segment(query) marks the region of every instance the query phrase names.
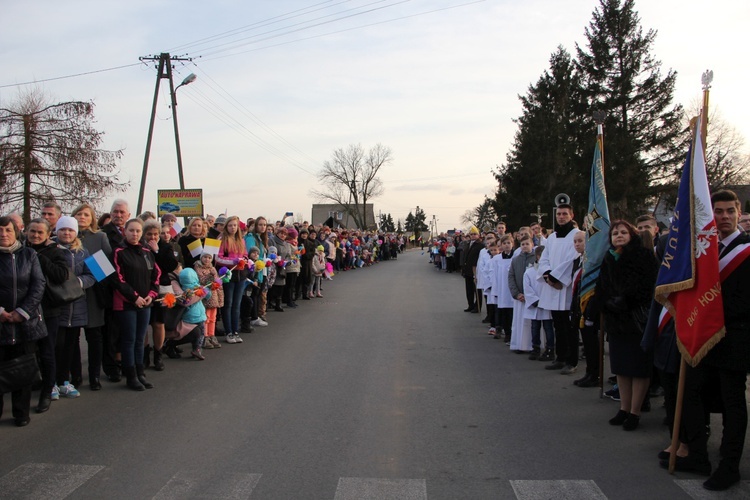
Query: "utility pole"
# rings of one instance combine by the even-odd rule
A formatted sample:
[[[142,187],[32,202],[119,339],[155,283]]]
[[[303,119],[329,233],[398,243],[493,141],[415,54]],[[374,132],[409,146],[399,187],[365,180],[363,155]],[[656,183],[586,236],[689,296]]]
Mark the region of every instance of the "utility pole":
[[[169,53],[162,53],[158,56],[148,56],[138,58],[142,61],[158,61],[158,69],[149,128],[137,207],[136,213],[141,213],[142,209],[147,174],[158,100],[160,83],[162,79],[168,79],[169,83],[175,140],[180,188],[181,190],[185,188],[178,127],[176,106],[177,107],[175,88],[173,83],[172,66],[172,61],[192,61],[192,58],[180,57],[171,57]],[[195,80],[195,75],[191,74],[178,86],[186,85]]]

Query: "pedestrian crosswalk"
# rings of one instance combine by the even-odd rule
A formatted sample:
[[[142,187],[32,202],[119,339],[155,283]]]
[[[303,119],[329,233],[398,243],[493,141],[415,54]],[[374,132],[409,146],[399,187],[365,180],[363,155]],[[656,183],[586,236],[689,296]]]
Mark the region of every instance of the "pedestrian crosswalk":
[[[250,498],[253,490],[261,478],[262,474],[238,473],[224,473],[219,477],[206,480],[205,471],[199,470],[181,471],[174,475],[154,497],[154,500],[177,500],[197,498],[211,498],[231,500],[241,500]]]
[[[22,465],[0,478],[0,497],[7,499],[30,499],[43,498],[47,500],[53,500],[64,499],[99,472],[105,468],[101,466],[57,464],[37,463]]]
[[[590,480],[512,480],[510,482],[517,499],[523,500],[549,499],[553,498],[557,500],[606,500],[607,498],[594,481]]]
[[[83,497],[80,489],[89,481],[96,480],[96,475],[108,467],[100,465],[86,465],[31,463],[22,465],[0,477],[0,498],[7,500],[35,499],[58,500]],[[218,499],[239,500],[252,499],[254,490],[264,480],[261,473],[226,472],[213,477],[204,470],[190,470],[182,470],[171,476],[152,498],[156,500]],[[328,495],[310,491],[310,497],[337,500],[427,500],[430,496],[430,481],[426,479],[341,477],[336,486]],[[509,480],[507,490],[501,485],[496,498],[515,498],[519,500],[536,500],[553,498],[557,500],[608,500],[607,496],[594,480]],[[750,481],[745,481],[718,496],[702,487],[703,479],[673,479],[677,491],[682,490],[685,495],[673,497],[696,500],[715,499],[750,499]],[[441,497],[439,487],[436,486],[435,496]],[[615,496],[622,496],[623,491],[617,491]],[[266,486],[266,494],[274,489]],[[127,493],[123,492],[122,498],[127,498]]]

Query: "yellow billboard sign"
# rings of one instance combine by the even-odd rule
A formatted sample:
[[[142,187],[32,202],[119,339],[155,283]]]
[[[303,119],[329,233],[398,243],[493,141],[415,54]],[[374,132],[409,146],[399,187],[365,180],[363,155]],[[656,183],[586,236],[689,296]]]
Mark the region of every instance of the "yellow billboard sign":
[[[170,213],[176,216],[185,217],[203,216],[202,189],[174,189],[172,190],[157,190],[157,198],[158,202],[157,211],[160,217],[165,214]]]

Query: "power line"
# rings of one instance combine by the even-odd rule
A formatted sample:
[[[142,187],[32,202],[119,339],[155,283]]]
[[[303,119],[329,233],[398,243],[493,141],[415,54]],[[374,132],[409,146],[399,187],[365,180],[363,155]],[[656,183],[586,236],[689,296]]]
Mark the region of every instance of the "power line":
[[[140,62],[131,64],[96,70],[74,74],[37,80],[29,81],[20,83],[0,85],[0,88],[5,88],[12,87],[29,85],[64,79],[71,78],[93,74],[117,70],[132,67],[139,66],[143,63]]]
[[[332,23],[342,20],[363,15],[412,1],[413,0],[400,0],[394,3],[366,10],[345,15],[340,15],[349,12],[356,11],[365,7],[385,2],[386,0],[376,0],[367,4],[349,9],[339,13],[327,14],[327,15],[274,29],[232,41],[205,48],[204,51],[216,50],[202,54],[204,56],[208,56],[226,51],[235,49],[243,46],[268,40]],[[331,17],[333,16],[340,16],[333,19],[305,26],[303,25]],[[252,40],[259,37],[277,32],[284,30],[288,30],[284,32],[255,40]],[[221,49],[227,45],[233,45],[233,46]],[[251,40],[242,44],[243,40]],[[300,26],[294,29],[289,29]]]
[[[314,163],[318,161],[299,149],[274,130],[253,113],[238,100],[234,97],[215,80],[211,76],[207,74],[203,68],[200,68],[199,71],[219,88],[223,93],[227,101],[236,103],[236,105],[240,107],[251,120],[282,142],[295,151],[308,159]],[[198,68],[197,64],[193,63],[196,68]]]
[[[315,176],[316,174],[307,169],[299,162],[295,160],[279,149],[266,141],[223,108],[214,100],[197,87],[191,87],[190,91],[183,94],[216,118],[239,134],[259,147],[300,170],[310,175]],[[216,90],[207,83],[207,87],[221,97],[227,99]],[[199,94],[197,96],[191,95],[193,93]]]
[[[469,2],[432,10],[417,13],[372,23],[320,34],[294,40],[264,46],[224,55],[203,59],[203,56],[196,56],[196,58],[200,58],[204,61],[211,61],[252,52],[258,51],[290,44],[336,34],[352,31],[406,19],[448,10],[465,7],[473,4],[482,3],[487,0],[475,0]],[[276,38],[282,35],[269,38]],[[253,43],[256,43],[264,40],[260,40]]]
[[[275,16],[247,25],[204,38],[178,46],[169,50],[171,52],[177,50],[183,50],[204,43],[229,37],[242,32],[277,23],[286,20],[329,8],[352,1],[353,0],[344,0],[329,6],[316,9],[313,8],[322,5],[331,3],[334,0],[328,0],[311,6],[295,10],[288,13]]]

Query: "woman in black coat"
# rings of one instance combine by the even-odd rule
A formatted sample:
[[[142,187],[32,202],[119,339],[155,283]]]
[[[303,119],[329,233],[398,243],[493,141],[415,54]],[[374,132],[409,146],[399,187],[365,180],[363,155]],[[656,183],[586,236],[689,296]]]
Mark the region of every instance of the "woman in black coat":
[[[609,234],[612,246],[604,258],[596,288],[593,307],[588,308],[587,315],[592,320],[599,311],[603,312],[604,323],[610,346],[610,362],[612,371],[616,376],[621,399],[619,412],[608,422],[613,425],[622,425],[625,430],[633,430],[638,427],[642,403],[649,390],[652,360],[650,355],[643,351],[640,346],[657,276],[658,266],[652,249],[644,247],[635,227],[627,221],[620,220],[612,222]]]
[[[44,294],[45,280],[36,252],[30,248],[25,247],[19,242],[20,231],[9,217],[3,216],[0,220],[0,361],[6,361],[34,352],[36,347],[36,342],[47,335],[41,312],[41,301]],[[32,388],[31,384],[11,393],[12,408],[15,424],[20,427],[28,424]],[[0,392],[0,417],[3,410],[3,394]]]
[[[56,343],[61,309],[59,305],[52,303],[45,294],[42,299],[42,307],[44,319],[48,335],[39,342],[39,350],[40,368],[42,376],[42,387],[36,412],[41,413],[49,409],[52,400],[59,399],[59,389],[56,383]],[[55,242],[50,240],[51,231],[49,223],[44,219],[39,218],[31,221],[26,229],[26,245],[36,250],[41,269],[48,283],[61,284],[68,278],[69,268],[65,255]]]

